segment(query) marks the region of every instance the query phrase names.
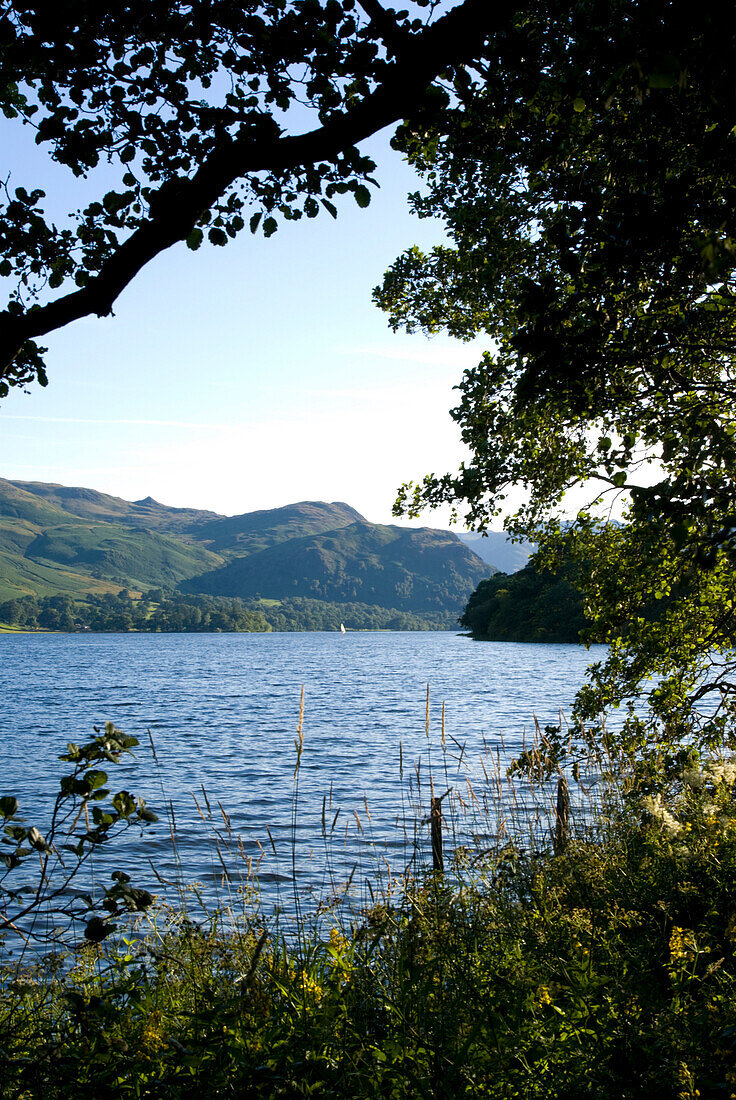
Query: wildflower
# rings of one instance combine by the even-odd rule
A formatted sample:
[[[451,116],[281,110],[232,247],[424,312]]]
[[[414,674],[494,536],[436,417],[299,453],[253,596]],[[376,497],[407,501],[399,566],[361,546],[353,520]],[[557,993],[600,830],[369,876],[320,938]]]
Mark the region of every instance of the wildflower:
[[[664,807],[660,795],[643,797],[641,805],[643,809],[650,814],[653,819],[661,826],[666,836],[672,839],[680,835],[683,831],[683,825]]]
[[[162,1019],[160,1011],[154,1011],[149,1015],[143,1028],[141,1039],[142,1046],[145,1052],[150,1055],[154,1055],[165,1046],[165,1040],[162,1033]]]
[[[693,934],[690,930],[678,926],[674,926],[671,933],[669,942],[670,954],[670,961],[675,962],[687,956],[688,953],[697,950]]]
[[[350,945],[350,940],[342,934],[342,932],[337,928],[332,928],[330,932],[329,946],[336,954],[343,954]]]
[[[302,969],[298,978],[298,982],[305,999],[316,1001],[320,1000],[323,994],[323,989],[306,970]]]
[[[693,767],[694,768],[685,769],[682,774],[683,782],[697,790],[701,789],[703,787],[705,780],[703,775],[698,769]]]
[[[733,786],[736,781],[736,762],[732,761],[720,761],[714,760],[708,762],[703,769],[703,773],[708,782],[715,783],[724,782],[729,787]]]
[[[552,999],[548,987],[544,986],[541,986],[538,991],[537,998],[537,1003],[539,1006],[546,1005],[551,1005]]]

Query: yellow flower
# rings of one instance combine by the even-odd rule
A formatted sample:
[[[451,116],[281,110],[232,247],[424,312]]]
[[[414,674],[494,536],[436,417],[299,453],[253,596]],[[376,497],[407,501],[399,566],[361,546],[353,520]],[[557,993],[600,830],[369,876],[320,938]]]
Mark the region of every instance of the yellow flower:
[[[694,948],[692,932],[681,927],[675,926],[672,930],[669,943],[670,953],[670,961],[674,962],[685,957]]]
[[[302,969],[297,979],[305,999],[316,1001],[320,1000],[323,994],[323,989],[306,971]]]
[[[538,989],[537,1000],[538,1005],[551,1005],[552,1000],[548,987],[542,986]]]
[[[148,1055],[154,1055],[166,1045],[162,1032],[162,1020],[161,1013],[156,1010],[150,1014],[143,1028],[141,1040],[143,1049]]]
[[[330,932],[329,946],[335,951],[341,954],[350,946],[350,940],[342,934],[342,932],[337,928],[332,928]]]

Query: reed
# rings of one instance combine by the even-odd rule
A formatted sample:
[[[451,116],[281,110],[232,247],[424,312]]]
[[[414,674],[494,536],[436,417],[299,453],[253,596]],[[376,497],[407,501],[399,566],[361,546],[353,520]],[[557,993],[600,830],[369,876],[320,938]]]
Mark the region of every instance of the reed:
[[[662,1097],[730,1096],[736,1081],[736,814],[733,765],[729,761],[687,762],[665,801],[639,793],[603,759],[581,759],[569,773],[558,770],[547,734],[535,724],[524,746],[522,766],[507,766],[504,746],[486,744],[478,757],[454,740],[443,715],[438,745],[432,744],[429,698],[424,720],[431,754],[423,765],[399,761],[406,779],[405,812],[397,824],[406,842],[400,867],[385,857],[368,798],[351,816],[370,861],[341,878],[328,869],[347,815],[326,792],[320,813],[329,887],[318,905],[308,908],[299,892],[296,860],[292,866],[292,890],[299,901],[286,923],[263,914],[257,876],[280,853],[268,832],[254,860],[233,828],[229,812],[204,790],[193,796],[221,878],[222,898],[213,906],[194,882],[139,914],[126,936],[81,944],[68,955],[6,967],[0,1009],[0,1092],[3,1097],[340,1097]],[[308,713],[301,698],[291,820],[299,820],[298,773],[308,745]],[[442,798],[443,865],[432,867],[432,801]]]

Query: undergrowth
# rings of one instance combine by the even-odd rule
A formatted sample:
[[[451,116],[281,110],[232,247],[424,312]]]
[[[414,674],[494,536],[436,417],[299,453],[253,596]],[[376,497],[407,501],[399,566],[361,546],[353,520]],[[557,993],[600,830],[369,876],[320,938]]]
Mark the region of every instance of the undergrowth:
[[[497,827],[509,810],[495,801],[494,845],[457,845],[443,872],[416,873],[382,891],[359,913],[336,907],[302,919],[296,935],[286,936],[265,920],[253,895],[245,897],[238,916],[218,910],[200,924],[161,903],[147,908],[124,938],[85,941],[68,953],[5,969],[0,1010],[0,1093],[7,1098],[56,1097],[444,1097],[551,1098],[736,1097],[736,766],[720,760],[700,761],[690,755],[663,794],[643,796],[620,778],[564,835],[539,833],[534,844],[520,830]]]

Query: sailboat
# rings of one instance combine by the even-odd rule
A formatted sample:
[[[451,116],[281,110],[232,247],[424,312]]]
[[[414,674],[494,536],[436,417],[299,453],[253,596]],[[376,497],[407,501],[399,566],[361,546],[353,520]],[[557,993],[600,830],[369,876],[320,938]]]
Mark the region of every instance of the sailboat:
[[[346,632],[346,629],[343,623],[341,621],[340,627],[340,631],[343,636]]]

